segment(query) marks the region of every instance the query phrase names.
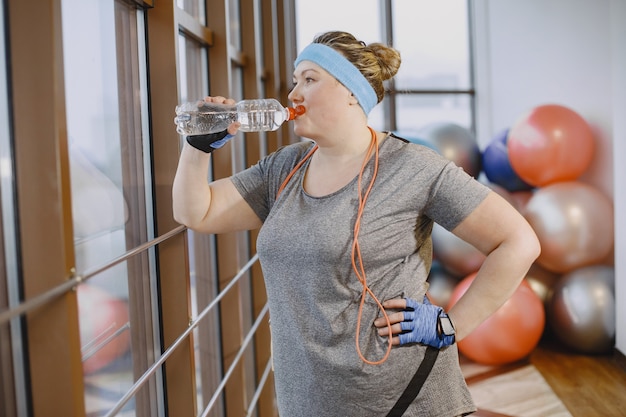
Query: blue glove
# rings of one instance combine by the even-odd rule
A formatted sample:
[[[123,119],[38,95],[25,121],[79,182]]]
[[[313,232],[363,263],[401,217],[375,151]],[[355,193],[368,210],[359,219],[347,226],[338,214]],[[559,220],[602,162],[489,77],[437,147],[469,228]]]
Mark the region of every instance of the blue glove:
[[[454,344],[455,340],[455,335],[444,335],[441,331],[439,323],[440,316],[444,316],[445,312],[441,307],[431,304],[426,295],[422,304],[411,298],[406,298],[406,303],[407,307],[404,311],[404,321],[400,323],[404,333],[399,334],[400,345],[411,343],[419,343],[432,346],[436,348],[440,348]]]
[[[203,135],[199,135],[187,136],[187,142],[193,147],[202,151],[206,153],[211,153],[216,149],[220,148],[226,144],[230,139],[234,137],[233,135],[229,134],[227,130],[225,130],[220,132]]]

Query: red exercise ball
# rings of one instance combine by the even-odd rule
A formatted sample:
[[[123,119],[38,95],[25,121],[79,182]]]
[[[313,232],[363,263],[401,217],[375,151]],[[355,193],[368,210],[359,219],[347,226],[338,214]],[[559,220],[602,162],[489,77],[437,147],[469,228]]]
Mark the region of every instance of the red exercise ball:
[[[555,182],[575,180],[586,171],[592,161],[594,150],[594,135],[589,125],[579,114],[564,106],[552,104],[539,106],[533,109],[517,121],[510,130],[507,144],[510,162],[513,169],[521,179],[534,186],[544,186]]]
[[[541,245],[541,253],[536,262],[552,272],[565,273],[580,267],[600,263],[613,251],[614,237],[614,217],[612,201],[593,186],[578,181],[571,181],[553,184],[537,189],[527,204],[524,216],[535,232]]]
[[[128,303],[95,286],[87,284],[82,284],[77,289],[80,333],[83,359],[83,370],[85,374],[91,374],[105,367],[126,353],[130,346],[130,339]]]
[[[519,360],[531,353],[538,343],[543,333],[545,325],[545,312],[543,303],[527,282],[524,280],[508,301],[471,333],[458,343],[458,348],[461,353],[472,361],[487,365],[501,365],[511,363]],[[449,309],[461,298],[476,277],[476,272],[462,280],[457,286],[452,294],[448,308]]]

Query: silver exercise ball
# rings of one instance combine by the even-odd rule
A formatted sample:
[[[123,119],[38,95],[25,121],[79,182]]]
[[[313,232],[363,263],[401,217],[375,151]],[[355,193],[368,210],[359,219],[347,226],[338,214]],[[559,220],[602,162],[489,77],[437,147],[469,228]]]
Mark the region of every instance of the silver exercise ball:
[[[539,297],[542,301],[545,307],[547,308],[548,303],[552,297],[554,287],[560,278],[560,275],[552,272],[542,267],[535,262],[530,268],[526,276],[526,280],[533,290]]]
[[[433,249],[434,255],[445,269],[452,274],[458,277],[465,277],[470,274],[477,271],[485,260],[485,255],[473,246],[458,237],[435,222],[433,228],[432,235]]]
[[[422,128],[418,131],[419,137],[434,145],[438,152],[447,159],[452,161],[470,175],[477,178],[482,170],[482,155],[475,136],[467,129],[457,124],[440,122],[427,125]]]
[[[459,278],[451,274],[443,268],[443,266],[437,261],[433,262],[427,281],[429,282],[428,294],[432,303],[439,306],[447,306],[450,300],[451,295],[459,282]]]
[[[581,353],[592,354],[607,353],[614,347],[616,326],[615,309],[614,268],[609,266],[597,265],[580,268],[563,275],[553,288],[553,294],[548,306],[548,319],[551,328],[559,340],[572,349]]]
[[[591,185],[575,181],[551,184],[536,190],[526,205],[524,216],[535,232],[541,244],[541,253],[537,261],[544,268],[557,273],[566,273],[584,266],[599,264],[608,257],[613,249],[614,239],[614,214],[612,201],[599,190]]]

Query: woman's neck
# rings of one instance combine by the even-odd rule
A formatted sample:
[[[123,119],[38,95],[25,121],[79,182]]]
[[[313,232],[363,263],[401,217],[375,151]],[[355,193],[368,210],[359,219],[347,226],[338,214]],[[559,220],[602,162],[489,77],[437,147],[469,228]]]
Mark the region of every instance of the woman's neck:
[[[367,129],[367,136],[345,138],[345,143],[341,142],[333,146],[320,147],[314,154],[306,170],[304,181],[304,188],[311,196],[322,196],[330,194],[345,186],[355,178],[363,167],[366,160],[371,158],[375,151],[372,147],[378,145],[377,135],[373,130]]]
[[[372,141],[372,132],[365,124],[362,128],[356,129],[349,129],[333,132],[332,137],[321,138],[317,143],[319,147],[317,152],[318,158],[330,161],[341,162],[364,157],[368,150]]]

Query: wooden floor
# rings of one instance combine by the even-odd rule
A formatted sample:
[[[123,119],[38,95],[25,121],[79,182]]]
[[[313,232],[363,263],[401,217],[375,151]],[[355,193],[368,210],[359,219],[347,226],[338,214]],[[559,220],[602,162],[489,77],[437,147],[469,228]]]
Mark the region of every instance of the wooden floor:
[[[516,363],[498,367],[482,366],[462,358],[462,367],[472,394],[479,410],[472,416],[479,417],[617,417],[626,416],[626,358],[618,351],[605,355],[584,355],[570,352],[553,342],[548,340],[541,342],[528,358]]]
[[[461,366],[478,410],[472,417],[626,417],[626,358],[619,351],[608,355],[596,356],[584,355],[567,352],[564,348],[550,341],[543,341],[526,359],[509,365],[495,367],[477,364],[461,357]],[[87,415],[94,417],[104,415],[130,387],[132,380],[128,356],[120,359],[116,365],[108,368],[106,372],[86,377],[86,393]],[[129,403],[119,416],[135,416],[133,403]]]

